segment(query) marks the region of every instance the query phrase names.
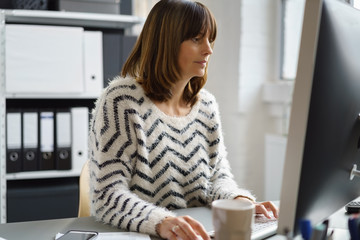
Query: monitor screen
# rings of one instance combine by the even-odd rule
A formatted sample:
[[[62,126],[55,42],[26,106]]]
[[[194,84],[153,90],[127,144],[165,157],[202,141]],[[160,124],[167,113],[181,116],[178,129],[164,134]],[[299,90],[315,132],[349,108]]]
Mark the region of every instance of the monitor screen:
[[[360,122],[359,118],[360,108],[360,12],[344,2],[337,0],[306,0],[297,74],[294,91],[285,161],[280,204],[280,211],[278,233],[284,234],[288,231],[299,235],[299,220],[307,219],[316,224],[324,220],[347,203],[360,195],[360,178],[350,179],[350,173],[354,164],[360,165]]]

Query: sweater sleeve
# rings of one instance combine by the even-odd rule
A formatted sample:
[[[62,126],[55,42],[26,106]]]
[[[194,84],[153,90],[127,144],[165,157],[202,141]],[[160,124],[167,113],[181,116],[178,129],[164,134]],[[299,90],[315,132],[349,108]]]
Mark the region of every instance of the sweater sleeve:
[[[174,213],[143,200],[129,190],[129,186],[132,176],[134,162],[136,159],[136,139],[134,127],[126,121],[125,114],[119,112],[136,111],[133,109],[126,109],[122,103],[116,102],[116,100],[122,99],[121,94],[115,97],[110,97],[111,85],[98,100],[95,108],[92,113],[92,119],[90,124],[89,139],[90,179],[91,214],[98,220],[125,230],[140,232],[152,235],[157,235],[155,227],[161,220],[168,216],[174,216]]]
[[[222,128],[221,123],[219,109],[214,97],[211,101],[212,103],[210,106],[212,113],[213,111],[214,119],[218,127],[215,132],[219,141],[215,152],[212,153],[213,157],[210,162],[212,172],[210,180],[211,181],[210,198],[210,202],[211,202],[217,199],[232,199],[238,196],[242,196],[250,199],[255,201],[255,197],[250,191],[246,189],[240,188],[234,179],[229,162],[227,158],[227,153],[222,132]]]

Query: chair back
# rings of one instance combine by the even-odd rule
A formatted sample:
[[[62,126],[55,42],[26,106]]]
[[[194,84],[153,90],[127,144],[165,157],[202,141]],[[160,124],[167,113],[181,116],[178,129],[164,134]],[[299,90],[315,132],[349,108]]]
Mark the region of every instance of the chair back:
[[[89,160],[87,160],[83,166],[80,174],[79,185],[79,202],[78,217],[86,217],[90,216],[90,204],[89,193],[90,189],[89,184],[90,180],[89,171]]]

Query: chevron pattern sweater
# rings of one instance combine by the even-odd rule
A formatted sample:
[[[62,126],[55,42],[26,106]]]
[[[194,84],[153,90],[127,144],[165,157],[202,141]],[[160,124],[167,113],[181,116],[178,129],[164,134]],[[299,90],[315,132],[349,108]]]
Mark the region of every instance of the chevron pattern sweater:
[[[170,210],[175,209],[199,206],[209,206],[213,200],[233,198],[240,195],[255,199],[249,191],[239,188],[233,179],[230,169],[223,140],[218,107],[214,97],[204,89],[199,93],[199,100],[192,108],[189,114],[183,117],[173,117],[165,114],[145,95],[141,86],[133,78],[122,78],[118,77],[111,82],[97,102],[92,114],[89,141],[90,171],[91,184],[90,197],[92,202],[91,207],[91,214],[101,221],[129,231],[136,231],[156,235],[155,227],[163,218],[175,215]]]

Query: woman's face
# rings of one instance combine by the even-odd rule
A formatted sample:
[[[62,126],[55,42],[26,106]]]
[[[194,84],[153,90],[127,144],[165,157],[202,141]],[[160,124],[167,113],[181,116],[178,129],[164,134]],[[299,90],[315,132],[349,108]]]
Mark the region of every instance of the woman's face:
[[[183,41],[180,46],[179,56],[178,60],[181,72],[181,77],[188,80],[195,76],[202,77],[205,73],[205,69],[209,59],[209,57],[213,52],[210,40],[209,39],[209,31],[205,34],[200,34],[194,38]]]

